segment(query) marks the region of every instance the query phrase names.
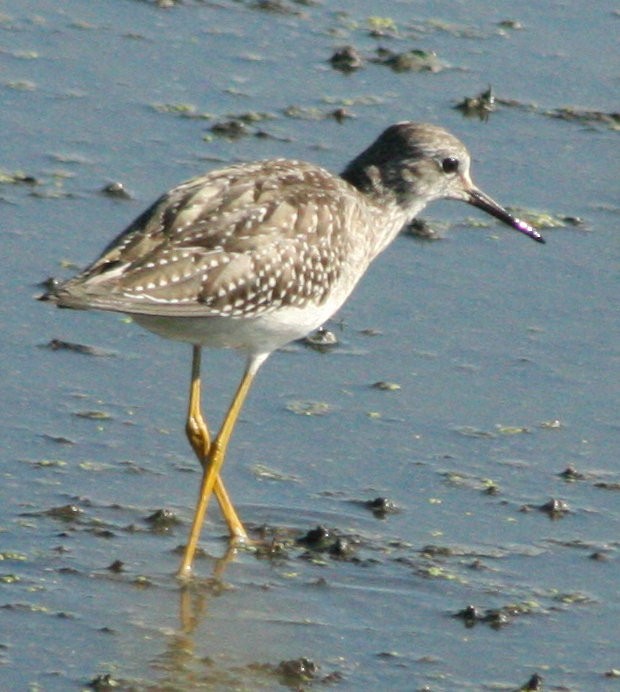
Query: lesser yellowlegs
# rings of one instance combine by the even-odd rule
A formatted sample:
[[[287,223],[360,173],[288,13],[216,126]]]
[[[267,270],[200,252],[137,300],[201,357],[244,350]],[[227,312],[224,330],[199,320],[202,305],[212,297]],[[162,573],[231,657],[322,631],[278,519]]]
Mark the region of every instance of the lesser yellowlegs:
[[[310,163],[280,159],[234,165],[187,181],[162,196],[109,245],[94,263],[76,277],[55,286],[45,297],[62,307],[113,311],[129,314],[139,325],[164,337],[192,343],[193,355],[186,433],[204,471],[191,530],[179,570],[180,576],[189,576],[210,495],[215,493],[232,539],[243,541],[248,537],[221,480],[220,472],[238,415],[258,369],[273,351],[319,327],[339,309],[374,259],[430,201],[442,198],[461,200],[477,207],[540,243],[545,241],[535,229],[512,215],[473,185],[469,174],[470,158],[465,146],[447,131],[434,125],[403,122],[390,126],[338,176]],[[200,362],[202,346],[237,348],[246,353],[248,363],[217,436],[212,441],[200,407]]]

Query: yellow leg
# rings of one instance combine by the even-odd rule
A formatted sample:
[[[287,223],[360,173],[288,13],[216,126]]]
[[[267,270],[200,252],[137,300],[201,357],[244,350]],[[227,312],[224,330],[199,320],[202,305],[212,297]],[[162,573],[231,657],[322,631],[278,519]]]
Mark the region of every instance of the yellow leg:
[[[230,529],[232,536],[242,538],[247,536],[237,516],[220,479],[220,471],[224,461],[227,448],[239,414],[256,373],[266,357],[265,355],[250,357],[242,379],[222,424],[219,432],[214,441],[210,443],[207,428],[201,415],[199,398],[200,390],[200,348],[195,346],[192,371],[192,383],[190,393],[190,406],[187,425],[188,437],[203,466],[203,474],[197,504],[189,537],[178,573],[181,578],[191,575],[192,564],[211,492],[215,493]]]
[[[200,346],[193,346],[192,370],[188,414],[186,425],[186,433],[191,446],[203,468],[209,463],[209,453],[211,446],[209,431],[201,411],[201,382],[200,378],[201,350]],[[220,477],[218,475],[213,489],[221,509],[224,518],[228,526],[231,537],[242,540],[247,539],[247,534],[237,514]]]

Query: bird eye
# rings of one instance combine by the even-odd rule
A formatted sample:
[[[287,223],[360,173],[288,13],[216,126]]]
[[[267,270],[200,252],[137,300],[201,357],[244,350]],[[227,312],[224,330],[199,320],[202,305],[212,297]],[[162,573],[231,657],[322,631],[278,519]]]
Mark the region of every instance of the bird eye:
[[[459,167],[459,160],[454,157],[448,157],[443,159],[441,163],[442,169],[445,173],[453,173],[457,171]]]

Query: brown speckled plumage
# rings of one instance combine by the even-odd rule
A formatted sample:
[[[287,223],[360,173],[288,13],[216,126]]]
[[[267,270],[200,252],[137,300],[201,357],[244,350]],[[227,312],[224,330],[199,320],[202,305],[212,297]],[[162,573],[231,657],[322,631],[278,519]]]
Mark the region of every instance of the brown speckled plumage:
[[[454,195],[454,183],[469,182],[469,159],[465,147],[449,133],[435,126],[403,123],[393,126],[347,166],[341,177],[309,163],[279,159],[235,165],[189,180],[162,196],[106,248],[101,257],[83,272],[54,290],[56,302],[66,307],[91,308],[165,317],[209,317],[252,318],[286,307],[321,307],[336,292],[344,301],[375,255],[432,199]],[[441,172],[441,162],[450,156],[460,161],[460,171],[449,176]]]
[[[106,248],[100,258],[77,276],[54,287],[46,297],[62,307],[115,311],[130,314],[140,325],[167,338],[187,341],[194,345],[187,432],[191,444],[203,468],[201,491],[179,575],[189,575],[209,496],[215,492],[232,537],[242,541],[248,537],[221,482],[220,471],[235,422],[257,370],[273,350],[317,328],[340,308],[372,261],[429,202],[442,198],[462,200],[478,207],[539,242],[544,242],[536,230],[514,217],[474,186],[469,175],[469,155],[461,141],[437,126],[405,122],[391,126],[337,176],[312,164],[281,159],[235,165],[189,180],[161,197]],[[248,353],[245,373],[218,435],[212,443],[200,410],[200,354],[202,346],[239,348]]]
[[[163,196],[106,249],[101,257],[80,275],[57,290],[61,303],[78,307],[95,307],[136,313],[183,316],[216,316],[253,317],[283,306],[305,307],[310,300],[321,305],[331,289],[347,271],[347,258],[368,253],[366,240],[352,237],[348,230],[349,225],[363,221],[356,192],[341,179],[316,166],[294,161],[273,160],[234,166],[183,183]],[[370,207],[365,211],[368,218],[373,215]]]

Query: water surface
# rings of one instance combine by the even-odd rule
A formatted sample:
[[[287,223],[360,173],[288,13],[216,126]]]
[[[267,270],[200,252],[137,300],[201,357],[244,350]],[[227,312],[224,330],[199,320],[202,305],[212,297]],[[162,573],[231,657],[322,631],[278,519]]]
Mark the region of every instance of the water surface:
[[[1,430],[4,450],[0,491],[0,678],[7,689],[70,690],[107,675],[123,689],[272,689],[329,684],[338,689],[516,689],[538,672],[549,689],[608,689],[620,664],[618,637],[618,360],[617,121],[599,116],[617,109],[614,27],[620,20],[611,3],[521,3],[510,9],[491,2],[297,3],[189,2],[168,7],[134,0],[5,1],[0,8],[3,253]],[[296,344],[275,355],[262,370],[236,432],[224,476],[247,526],[258,536],[261,526],[283,543],[283,552],[267,559],[246,551],[225,563],[224,529],[215,511],[205,527],[196,583],[184,591],[174,579],[179,545],[185,542],[199,475],[183,434],[190,354],[187,346],[163,342],[117,316],[56,311],[33,300],[46,276],[67,276],[90,259],[160,193],[189,176],[229,162],[276,156],[304,158],[338,170],[392,121],[425,119],[449,127],[472,149],[474,178],[491,195],[516,209],[583,220],[542,230],[549,243],[542,247],[456,203],[435,204],[425,215],[442,236],[435,242],[400,236],[377,262],[331,326],[341,345],[324,354]],[[206,415],[216,426],[243,365],[234,353],[209,352],[204,358]],[[378,46],[398,54],[412,49],[435,51],[445,70],[398,73],[373,61]],[[310,552],[293,541],[320,524],[355,548],[352,553]],[[490,86],[502,102],[486,121],[463,117],[454,105]],[[329,57],[342,45],[353,45],[365,59],[361,70],[345,75],[329,66]],[[234,139],[214,134],[212,126],[245,115],[247,135]],[[181,523],[157,532],[147,518],[159,509],[171,510]],[[387,497],[400,511],[377,519],[363,503]],[[93,347],[99,356],[46,348],[52,338]],[[100,192],[109,182],[122,182],[131,199],[116,199]],[[570,511],[554,518],[537,508],[554,498]],[[454,616],[471,604],[476,610],[470,621]],[[352,116],[339,123],[331,114],[339,108]],[[396,383],[400,389],[373,388],[378,381]]]

